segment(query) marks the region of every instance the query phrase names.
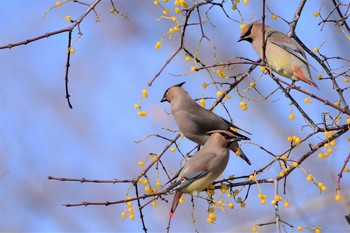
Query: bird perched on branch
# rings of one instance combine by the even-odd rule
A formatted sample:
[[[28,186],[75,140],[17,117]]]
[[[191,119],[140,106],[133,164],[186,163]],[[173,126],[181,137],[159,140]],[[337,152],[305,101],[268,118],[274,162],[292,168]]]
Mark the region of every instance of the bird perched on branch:
[[[279,74],[294,81],[300,80],[314,87],[319,88],[312,79],[310,73],[309,64],[307,60],[303,48],[286,35],[266,25],[265,26],[265,33],[266,47],[265,52],[266,60],[270,68]],[[263,40],[262,36],[263,32],[263,24],[256,21],[255,22],[248,24],[242,31],[240,38],[238,42],[245,40],[251,43],[254,49],[261,58],[263,58]]]
[[[186,138],[200,145],[204,145],[209,137],[208,132],[214,130],[225,130],[229,131],[236,136],[236,140],[231,144],[230,149],[233,151],[250,165],[252,165],[250,161],[240,148],[237,141],[242,140],[250,140],[249,138],[235,131],[239,129],[249,134],[249,133],[232,124],[232,123],[224,119],[213,112],[202,107],[194,101],[191,97],[182,87],[185,82],[171,87],[166,90],[161,101],[162,102],[166,101],[170,103],[170,109],[180,130]]]
[[[225,169],[229,160],[229,151],[228,147],[233,143],[240,139],[240,137],[228,131],[222,130],[216,130],[208,132],[209,137],[204,145],[184,166],[180,172],[175,183],[172,184],[167,190],[171,192],[175,191],[175,193],[170,212],[170,218],[172,218],[183,192],[196,195],[201,191],[208,187],[216,178],[220,176]]]

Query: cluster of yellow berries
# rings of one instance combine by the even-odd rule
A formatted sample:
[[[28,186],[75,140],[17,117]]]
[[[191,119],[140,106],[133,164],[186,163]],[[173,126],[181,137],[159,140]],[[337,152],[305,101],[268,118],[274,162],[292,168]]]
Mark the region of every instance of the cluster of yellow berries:
[[[265,205],[266,203],[266,194],[260,193],[258,195],[258,199],[262,199],[260,200],[261,204]]]
[[[133,203],[131,201],[127,201],[133,198],[131,196],[127,196],[126,201],[126,205],[125,209],[121,214],[121,216],[124,220],[128,215],[128,217],[130,220],[134,220],[135,219],[134,212],[135,214],[135,210],[132,207]]]
[[[295,135],[294,136],[290,136],[287,138],[288,142],[294,143],[296,145],[300,145],[301,141],[299,137]]]
[[[240,105],[243,111],[247,111],[248,108],[247,107],[246,103],[242,101],[241,100]]]
[[[147,112],[146,111],[142,111],[141,109],[141,105],[139,104],[134,104],[134,108],[138,110],[138,116],[142,117],[147,116]],[[143,89],[142,92],[142,98],[147,98],[148,96],[148,91],[147,89]]]
[[[327,186],[326,186],[321,182],[319,182],[317,183],[313,176],[310,174],[308,174],[306,178],[307,181],[315,183],[320,190],[320,191],[325,192],[327,190]]]

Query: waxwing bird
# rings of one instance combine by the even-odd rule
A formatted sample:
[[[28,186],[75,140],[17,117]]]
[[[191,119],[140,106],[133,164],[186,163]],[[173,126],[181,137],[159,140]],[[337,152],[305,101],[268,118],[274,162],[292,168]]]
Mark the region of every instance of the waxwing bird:
[[[210,136],[204,145],[184,166],[180,172],[175,183],[172,184],[167,190],[171,192],[175,191],[175,193],[170,212],[170,218],[172,217],[183,193],[198,195],[196,194],[208,187],[216,178],[220,176],[227,166],[229,159],[229,148],[230,144],[241,139],[234,134],[228,131],[222,130],[209,131]]]
[[[266,47],[265,54],[268,65],[276,72],[284,77],[291,79],[294,81],[300,80],[314,87],[319,88],[312,79],[310,73],[309,64],[306,58],[305,53],[299,45],[286,35],[266,25],[265,26],[265,33]],[[239,42],[244,40],[250,42],[258,55],[262,58],[263,50],[262,34],[263,24],[259,22],[255,21],[244,28],[238,41]]]
[[[188,93],[182,88],[184,82],[171,87],[166,90],[161,101],[162,102],[169,101],[171,111],[180,130],[186,138],[200,145],[204,145],[209,137],[208,132],[214,130],[227,130],[234,134],[239,139],[232,143],[230,149],[238,155],[250,165],[252,164],[247,157],[239,147],[238,140],[250,140],[249,138],[231,129],[239,129],[249,134],[249,133],[232,124],[232,123],[226,120],[214,113],[202,107],[194,101]]]

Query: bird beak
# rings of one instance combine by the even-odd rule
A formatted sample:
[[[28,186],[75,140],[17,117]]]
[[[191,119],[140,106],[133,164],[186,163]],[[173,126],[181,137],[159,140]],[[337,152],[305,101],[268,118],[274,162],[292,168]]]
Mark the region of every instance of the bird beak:
[[[161,98],[160,102],[169,102],[166,98],[165,94],[162,99]]]
[[[241,36],[237,42],[240,42],[245,39],[243,38]]]

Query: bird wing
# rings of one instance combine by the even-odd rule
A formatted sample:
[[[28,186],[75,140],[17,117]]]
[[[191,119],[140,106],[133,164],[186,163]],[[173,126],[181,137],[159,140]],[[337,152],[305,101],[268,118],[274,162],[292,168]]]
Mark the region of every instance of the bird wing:
[[[192,172],[186,176],[183,177],[177,181],[169,187],[169,191],[174,191],[181,188],[186,186],[193,182],[194,181],[207,174],[208,173],[208,169],[207,168],[203,168],[203,170],[194,172]]]
[[[229,129],[232,127],[241,130],[249,135],[250,133],[242,129],[225,119],[213,112],[200,106],[197,106],[201,109],[194,109],[189,112],[189,118],[194,122],[200,122],[201,127],[200,128],[202,132],[201,133],[205,134],[210,131],[215,130],[228,130],[238,137],[241,140],[250,140],[249,138],[239,133]]]
[[[274,44],[280,47],[299,59],[307,65],[309,64],[305,57],[305,54],[303,50],[298,46],[295,43],[286,41],[286,39],[291,40],[290,38],[279,32],[274,32],[274,38],[270,35],[267,40],[273,44]]]

